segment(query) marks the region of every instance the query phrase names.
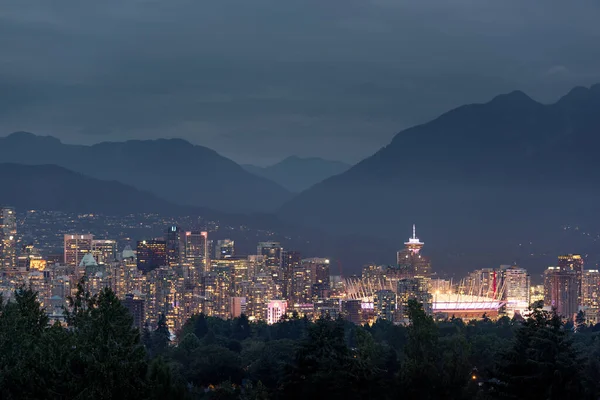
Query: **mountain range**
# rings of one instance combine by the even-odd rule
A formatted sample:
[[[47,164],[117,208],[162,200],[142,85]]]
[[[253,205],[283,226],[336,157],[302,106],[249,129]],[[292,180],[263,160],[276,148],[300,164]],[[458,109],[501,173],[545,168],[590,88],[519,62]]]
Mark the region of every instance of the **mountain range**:
[[[164,212],[183,212],[184,208],[173,204],[150,193],[138,190],[128,185],[115,181],[107,181],[91,178],[55,165],[27,165],[7,163],[0,163],[0,179],[2,190],[0,190],[0,204],[16,206],[18,210],[37,209],[78,213],[98,213],[116,215],[131,213]]]
[[[350,165],[342,162],[327,160],[316,157],[303,158],[295,156],[290,156],[277,163],[267,167],[261,167],[247,164],[242,167],[254,174],[271,180],[293,193],[298,193],[330,177],[341,173],[350,168]]]
[[[38,168],[3,164],[0,169],[0,202],[30,208],[90,210],[97,212],[125,212],[133,207],[138,211],[167,209],[193,213],[200,206],[221,211],[221,217],[236,220],[248,218],[239,213],[250,213],[255,216],[246,220],[253,225],[298,238],[296,243],[331,257],[337,256],[358,265],[373,261],[394,260],[390,247],[400,248],[409,235],[412,224],[416,223],[418,236],[425,241],[424,253],[433,257],[435,270],[465,272],[476,268],[518,263],[528,268],[535,262],[535,268],[555,262],[558,253],[585,253],[589,266],[600,262],[598,219],[600,164],[597,154],[600,143],[600,84],[589,88],[577,87],[553,104],[541,104],[519,91],[498,96],[486,103],[461,106],[429,122],[399,132],[387,146],[345,171],[343,166],[325,173],[327,161],[304,160],[292,157],[278,164],[252,173],[210,149],[176,139],[101,143],[93,146],[67,145],[54,138],[18,132],[0,139],[0,163],[38,164]],[[309,188],[296,195],[289,193],[303,187]],[[311,174],[308,165],[320,165]],[[276,215],[261,213],[278,209]],[[306,180],[294,180],[297,174]]]
[[[0,162],[34,165],[53,164],[102,180],[115,180],[154,194],[174,203],[191,206],[205,207],[228,212],[262,212],[273,211],[292,196],[288,191],[270,180],[251,174],[234,162],[205,147],[193,145],[186,141],[178,139],[136,140],[121,142],[105,142],[89,146],[65,144],[51,136],[38,136],[30,133],[18,132],[0,139]]]
[[[566,242],[560,232],[566,226],[586,227],[590,233],[598,228],[600,191],[596,183],[600,177],[600,84],[590,88],[576,87],[554,104],[541,104],[518,91],[496,97],[487,103],[466,105],[447,112],[434,120],[398,133],[388,145],[343,173],[319,183],[293,198],[282,207],[279,214],[284,219],[337,232],[373,234],[393,238],[399,243],[408,236],[413,222],[427,244],[424,251],[434,253],[445,267],[470,269],[514,262],[534,254],[548,254],[554,261],[557,254],[584,251],[582,241]]]

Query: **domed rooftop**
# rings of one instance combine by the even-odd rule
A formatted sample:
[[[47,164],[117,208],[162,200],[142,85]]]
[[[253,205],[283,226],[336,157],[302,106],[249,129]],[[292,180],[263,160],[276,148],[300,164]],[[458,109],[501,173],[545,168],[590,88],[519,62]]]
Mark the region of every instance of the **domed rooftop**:
[[[122,257],[123,259],[132,258],[136,258],[136,254],[135,253],[132,249],[131,246],[127,245],[124,249],[122,253]]]
[[[91,253],[87,253],[82,259],[79,265],[81,267],[91,267],[96,266],[98,265],[96,261]]]

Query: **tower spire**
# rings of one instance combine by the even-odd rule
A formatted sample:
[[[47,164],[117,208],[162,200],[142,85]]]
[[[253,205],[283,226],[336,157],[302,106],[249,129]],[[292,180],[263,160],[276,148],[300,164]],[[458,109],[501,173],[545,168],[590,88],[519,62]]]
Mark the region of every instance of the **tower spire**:
[[[413,233],[412,238],[415,239],[416,239],[416,224],[413,224]]]

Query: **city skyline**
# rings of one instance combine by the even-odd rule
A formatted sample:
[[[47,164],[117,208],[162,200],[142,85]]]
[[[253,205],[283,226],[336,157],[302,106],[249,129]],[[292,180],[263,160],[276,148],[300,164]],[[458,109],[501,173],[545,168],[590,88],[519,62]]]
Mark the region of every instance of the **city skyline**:
[[[425,312],[437,318],[447,318],[451,315],[469,319],[526,316],[535,301],[542,300],[547,310],[555,309],[565,319],[573,319],[578,312],[583,311],[592,325],[600,320],[600,275],[597,269],[585,268],[585,259],[579,254],[558,255],[556,265],[545,269],[543,285],[534,285],[526,268],[513,265],[503,265],[475,270],[458,281],[441,278],[431,264],[424,241],[417,237],[416,224],[412,224],[412,234],[397,252],[395,265],[368,265],[362,267],[362,273],[343,276],[341,270],[335,271],[329,258],[304,255],[273,240],[257,243],[255,254],[241,255],[235,248],[235,241],[228,239],[211,240],[210,231],[193,231],[173,224],[163,227],[164,236],[138,239],[135,252],[128,245],[120,250],[116,239],[75,232],[58,234],[64,238],[62,257],[42,252],[30,243],[17,250],[18,236],[15,208],[4,206],[0,228],[11,234],[8,254],[5,239],[1,248],[4,261],[0,276],[1,291],[10,298],[11,290],[24,283],[38,290],[41,303],[51,317],[60,320],[61,310],[80,279],[85,278],[86,286],[94,293],[108,286],[132,310],[137,327],[144,322],[156,327],[159,315],[166,315],[170,330],[177,333],[188,319],[199,313],[226,319],[247,315],[251,321],[267,321],[270,325],[293,313],[319,319],[319,315],[344,316],[352,321],[375,321],[383,319],[399,324],[408,324],[409,301],[416,300],[421,303]],[[543,288],[540,298],[538,286]]]

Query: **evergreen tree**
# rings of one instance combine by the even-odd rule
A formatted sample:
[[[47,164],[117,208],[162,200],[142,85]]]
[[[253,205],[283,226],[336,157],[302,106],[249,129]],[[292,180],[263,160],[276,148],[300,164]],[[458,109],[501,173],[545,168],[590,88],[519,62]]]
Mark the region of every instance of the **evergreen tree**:
[[[575,331],[581,333],[586,331],[587,329],[586,318],[585,314],[583,310],[581,310],[577,313],[575,321]]]
[[[570,398],[580,398],[583,393],[581,374],[583,364],[579,355],[573,348],[571,339],[563,327],[560,318],[554,313],[550,314],[537,307],[531,315],[516,332],[515,338],[512,345],[499,356],[496,367],[496,376],[500,383],[494,385],[493,391],[498,397],[519,399],[524,398],[535,400],[548,400]]]
[[[70,299],[72,311],[66,311],[67,321],[74,338],[74,343],[69,370],[77,389],[71,398],[144,398],[146,394],[146,353],[141,343],[139,330],[133,326],[133,319],[129,312],[120,302],[110,288],[105,288],[97,295],[91,296],[83,288],[82,282],[80,282],[76,296]]]
[[[168,347],[171,341],[171,337],[167,322],[166,316],[164,314],[160,314],[157,324],[157,327],[152,334],[152,349],[154,353],[158,355],[164,353]]]
[[[194,332],[193,332],[196,336],[197,338],[201,339],[208,333],[209,329],[207,319],[204,313],[200,313],[199,315],[195,316],[195,319],[193,327]]]

